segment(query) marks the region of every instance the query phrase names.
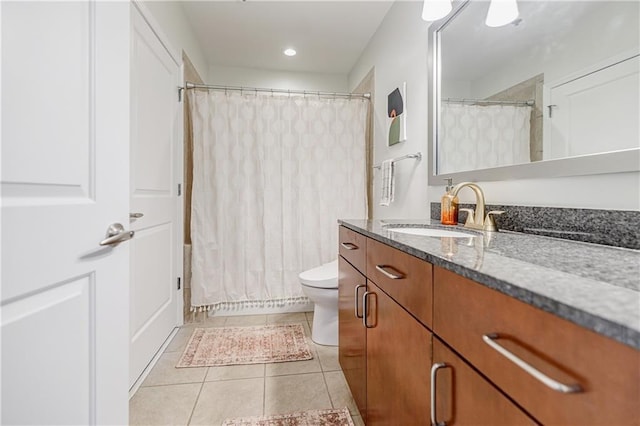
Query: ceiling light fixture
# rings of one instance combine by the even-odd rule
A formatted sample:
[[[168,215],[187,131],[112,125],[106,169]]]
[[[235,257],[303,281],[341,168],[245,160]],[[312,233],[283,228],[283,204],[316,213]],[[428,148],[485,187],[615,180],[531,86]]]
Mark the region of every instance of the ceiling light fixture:
[[[297,52],[293,49],[291,48],[287,48],[283,53],[287,56],[295,56]]]
[[[424,0],[422,15],[422,19],[426,21],[435,21],[447,16],[452,9],[452,5],[451,0]]]
[[[488,27],[498,27],[506,25],[517,19],[519,14],[517,2],[516,0],[491,0],[485,22]]]

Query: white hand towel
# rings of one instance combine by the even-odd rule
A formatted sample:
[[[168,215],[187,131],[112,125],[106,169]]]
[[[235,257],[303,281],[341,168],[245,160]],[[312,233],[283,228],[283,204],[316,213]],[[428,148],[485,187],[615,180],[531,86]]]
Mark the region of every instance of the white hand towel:
[[[394,200],[394,160],[386,160],[381,163],[382,179],[382,189],[381,196],[380,205],[385,206],[389,206]]]

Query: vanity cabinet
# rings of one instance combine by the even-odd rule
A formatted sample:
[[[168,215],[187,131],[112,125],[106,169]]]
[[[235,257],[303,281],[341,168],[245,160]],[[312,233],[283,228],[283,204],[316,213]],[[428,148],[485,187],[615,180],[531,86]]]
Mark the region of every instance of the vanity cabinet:
[[[595,333],[442,268],[434,267],[434,332],[444,341],[537,420],[544,424],[585,425],[615,425],[638,424],[640,420],[640,357],[638,351]],[[514,355],[527,365],[518,365],[508,358]],[[527,372],[527,366],[531,366],[540,373]]]
[[[595,425],[640,425],[640,351],[541,310],[519,300],[373,239],[340,226],[340,236],[354,244],[340,249],[340,362],[366,425],[411,425],[430,424],[430,410],[434,409],[438,424],[525,425],[530,424]]]

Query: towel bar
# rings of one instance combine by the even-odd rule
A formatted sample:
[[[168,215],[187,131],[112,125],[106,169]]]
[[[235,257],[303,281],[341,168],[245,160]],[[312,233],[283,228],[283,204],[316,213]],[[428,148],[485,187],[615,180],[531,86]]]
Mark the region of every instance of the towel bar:
[[[396,158],[391,161],[395,162],[400,161],[406,159],[413,158],[418,160],[419,162],[422,158],[422,156],[421,152],[418,152],[414,154],[408,154],[401,157]],[[381,168],[381,164],[380,164],[372,166],[375,169],[379,169]]]

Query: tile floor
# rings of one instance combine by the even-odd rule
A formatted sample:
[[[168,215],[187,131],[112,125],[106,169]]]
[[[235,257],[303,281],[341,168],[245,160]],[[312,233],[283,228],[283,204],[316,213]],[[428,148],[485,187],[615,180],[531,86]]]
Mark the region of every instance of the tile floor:
[[[355,426],[363,425],[339,365],[337,347],[320,346],[310,340],[313,313],[309,312],[282,314],[207,318],[204,322],[187,324],[180,329],[134,396],[130,399],[130,425],[220,425],[226,418],[278,414],[300,410],[349,407]],[[185,347],[194,327],[248,326],[292,322],[303,324],[307,338],[314,355],[313,360],[280,363],[176,369],[175,366]]]

